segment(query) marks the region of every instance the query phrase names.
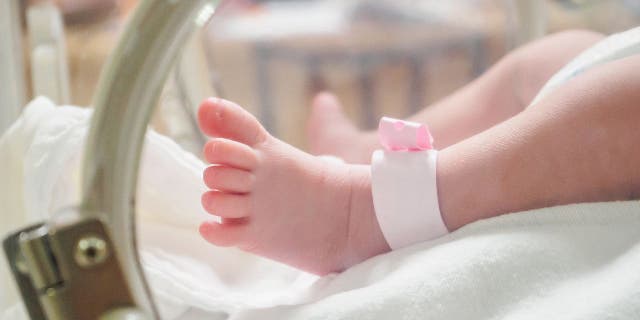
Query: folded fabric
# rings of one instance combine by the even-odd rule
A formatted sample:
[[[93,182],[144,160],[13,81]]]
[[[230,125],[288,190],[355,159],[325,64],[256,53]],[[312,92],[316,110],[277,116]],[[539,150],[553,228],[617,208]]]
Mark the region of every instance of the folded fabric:
[[[192,309],[207,313],[209,319],[239,310],[294,302],[300,291],[308,287],[317,277],[265,259],[230,248],[217,248],[202,240],[197,231],[199,223],[211,217],[200,207],[200,196],[205,190],[201,177],[205,164],[169,139],[149,130],[145,141],[137,197],[138,232],[143,266],[164,319],[184,318]],[[0,139],[0,236],[31,223],[43,221],[60,209],[78,204],[80,192],[80,168],[83,145],[88,129],[91,111],[75,107],[57,107],[45,98],[38,98],[28,105],[20,118]],[[0,320],[26,319],[19,300],[3,254],[0,257]]]

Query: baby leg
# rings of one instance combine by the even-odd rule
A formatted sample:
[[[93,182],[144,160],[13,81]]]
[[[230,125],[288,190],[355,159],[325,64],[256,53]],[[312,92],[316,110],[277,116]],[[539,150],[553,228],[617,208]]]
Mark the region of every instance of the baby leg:
[[[637,146],[640,139],[640,107],[640,82],[636,74],[640,64],[640,56],[634,56],[600,66],[572,80],[540,102],[514,117],[484,132],[441,151],[438,166],[438,187],[441,211],[449,229],[455,229],[473,221],[505,213],[572,203],[636,199],[640,192],[640,150]]]
[[[427,124],[436,139],[436,147],[441,149],[481,132],[519,113],[526,107],[548,79],[564,65],[581,52],[602,39],[602,35],[587,31],[568,31],[549,36],[524,46],[506,56],[480,77],[451,95],[413,115],[409,120]],[[323,92],[314,99],[312,113],[309,120],[308,133],[310,151],[315,154],[328,154],[338,156],[351,163],[369,163],[371,154],[378,146],[378,139],[375,132],[358,130],[355,125],[346,118],[336,98]]]

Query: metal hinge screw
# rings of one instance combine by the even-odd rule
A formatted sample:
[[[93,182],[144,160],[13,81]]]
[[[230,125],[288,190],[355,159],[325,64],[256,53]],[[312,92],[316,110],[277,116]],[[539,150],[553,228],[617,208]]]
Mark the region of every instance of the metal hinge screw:
[[[81,238],[77,243],[74,257],[76,262],[80,267],[87,268],[91,268],[99,265],[106,261],[109,255],[109,249],[105,240],[95,235],[89,235]]]

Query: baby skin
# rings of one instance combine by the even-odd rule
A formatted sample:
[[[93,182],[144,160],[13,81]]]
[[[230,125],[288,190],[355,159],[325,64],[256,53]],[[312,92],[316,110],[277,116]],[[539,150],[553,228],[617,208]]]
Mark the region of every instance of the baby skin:
[[[440,147],[437,171],[437,186],[441,214],[447,229],[452,231],[474,221],[512,212],[572,203],[636,199],[640,192],[640,148],[634,147],[640,139],[640,107],[640,84],[635,73],[640,67],[640,56],[623,59],[598,67],[574,79],[535,105],[520,112],[512,112],[505,120],[458,141]],[[211,190],[202,196],[204,209],[221,220],[202,223],[200,234],[214,245],[236,247],[320,275],[343,270],[368,258],[390,250],[377,223],[372,199],[369,166],[335,163],[307,154],[269,135],[254,117],[232,102],[213,98],[202,103],[198,116],[201,130],[213,138],[205,147],[205,159],[212,164],[204,173],[204,181]],[[476,86],[488,81],[485,75]]]

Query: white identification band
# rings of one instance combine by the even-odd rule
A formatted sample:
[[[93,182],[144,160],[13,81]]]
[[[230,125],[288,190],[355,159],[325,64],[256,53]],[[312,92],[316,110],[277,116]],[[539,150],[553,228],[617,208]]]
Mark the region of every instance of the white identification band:
[[[448,232],[440,214],[436,179],[437,151],[433,149],[418,148],[418,150],[411,148],[389,150],[388,145],[386,150],[378,150],[373,153],[371,166],[373,203],[378,221],[385,238],[391,249],[396,249],[442,236]],[[398,130],[417,130],[415,124],[404,126],[397,126]],[[380,130],[381,136],[395,134],[384,130]],[[397,121],[393,119],[383,118],[380,128],[383,129],[382,122]],[[405,131],[401,136],[407,136]]]

